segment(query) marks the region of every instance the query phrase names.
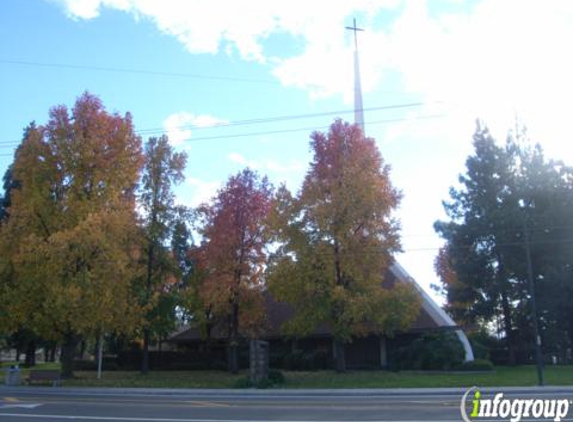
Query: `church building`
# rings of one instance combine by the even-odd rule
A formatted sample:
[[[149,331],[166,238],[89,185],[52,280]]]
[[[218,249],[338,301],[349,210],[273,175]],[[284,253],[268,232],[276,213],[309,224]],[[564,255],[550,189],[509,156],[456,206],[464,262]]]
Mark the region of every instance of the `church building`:
[[[413,339],[425,332],[431,332],[442,330],[454,332],[464,349],[464,361],[474,360],[471,346],[465,334],[445,312],[394,259],[384,278],[384,285],[390,288],[397,283],[406,283],[412,286],[419,297],[421,306],[419,314],[409,329],[390,338],[383,335],[372,334],[361,338],[356,338],[345,346],[346,367],[351,368],[387,368],[389,364],[389,354],[409,343]],[[320,352],[326,362],[332,362],[334,358],[333,335],[327,326],[319,326],[307,337],[295,340],[285,337],[280,327],[293,316],[293,309],[288,303],[276,302],[267,292],[266,297],[266,307],[268,328],[262,338],[270,343],[270,351],[299,350],[306,353]],[[357,31],[363,31],[357,27],[354,19],[354,25],[346,28],[354,32],[354,77],[355,123],[365,132],[358,52]],[[199,329],[195,327],[186,329],[171,336],[167,341],[179,349],[201,350],[205,341]],[[213,327],[211,334],[213,352],[224,356],[227,336],[225,330],[220,327]]]

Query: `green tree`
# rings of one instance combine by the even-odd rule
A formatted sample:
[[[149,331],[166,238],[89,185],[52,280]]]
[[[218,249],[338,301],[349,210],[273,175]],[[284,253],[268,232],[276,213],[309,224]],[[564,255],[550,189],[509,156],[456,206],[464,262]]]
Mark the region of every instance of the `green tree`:
[[[565,297],[571,298],[567,284],[558,288],[570,274],[571,247],[566,238],[573,230],[573,219],[569,210],[573,204],[572,189],[572,170],[560,163],[545,159],[541,147],[530,148],[525,139],[508,138],[505,146],[498,146],[486,127],[478,123],[474,138],[474,154],[466,160],[467,173],[459,177],[461,188],[449,190],[451,201],[443,204],[450,221],[436,222],[435,228],[447,242],[436,261],[436,269],[441,278],[447,298],[447,308],[456,320],[463,323],[476,323],[485,327],[501,312],[509,363],[514,364],[517,345],[522,349],[533,342],[529,289],[525,253],[525,229],[530,241],[535,275],[536,293],[541,297],[540,318],[544,330],[571,325],[561,317]]]
[[[573,269],[572,265],[573,247],[573,215],[570,211],[573,207],[573,168],[558,161],[547,159],[539,146],[531,147],[524,141],[518,150],[519,174],[519,199],[522,210],[523,230],[527,230],[530,247],[540,330],[546,353],[564,356],[573,343],[573,327],[570,316],[573,311]],[[531,346],[534,342],[530,308],[524,309],[520,314],[520,336]],[[523,252],[514,262],[516,277],[527,281],[527,268]],[[527,141],[526,134],[519,136]],[[525,285],[529,296],[529,286]],[[520,241],[524,240],[520,232]]]
[[[141,165],[140,139],[134,134],[130,115],[109,114],[97,98],[85,92],[76,102],[71,112],[64,106],[53,107],[46,126],[30,126],[16,155],[12,170],[13,178],[18,181],[18,188],[12,189],[8,221],[1,226],[0,247],[0,271],[11,273],[9,285],[2,289],[0,301],[6,305],[2,325],[11,329],[27,328],[47,340],[62,341],[62,373],[64,377],[72,376],[74,352],[80,338],[102,329],[122,331],[132,330],[139,321],[139,308],[132,297],[132,281],[134,277],[135,199],[134,192]]]
[[[146,374],[149,369],[149,346],[150,338],[153,333],[161,335],[173,328],[175,323],[175,305],[173,291],[176,287],[176,263],[173,256],[168,247],[168,243],[171,239],[173,228],[181,211],[181,207],[176,206],[173,186],[183,181],[187,157],[185,153],[175,153],[166,136],[158,138],[150,138],[144,148],[144,164],[140,197],[140,202],[142,213],[144,238],[143,253],[146,268],[145,278],[141,295],[143,306],[147,309],[146,320],[143,330],[143,355],[141,371]]]
[[[513,313],[515,304],[520,298],[522,291],[520,281],[512,277],[512,270],[509,264],[512,255],[519,251],[510,243],[515,242],[515,234],[521,231],[518,198],[516,194],[516,182],[512,148],[498,146],[487,128],[478,123],[473,142],[475,154],[466,160],[467,173],[459,177],[461,189],[450,189],[451,202],[443,204],[451,222],[437,222],[434,227],[448,242],[447,251],[459,282],[458,286],[451,285],[448,291],[448,304],[456,319],[467,323],[480,322],[488,322],[501,309],[510,365],[515,363],[515,350]]]
[[[298,197],[293,197],[284,186],[277,194],[275,212],[272,218],[278,249],[269,266],[268,277],[270,291],[278,300],[290,303],[295,308],[295,315],[285,327],[287,333],[302,337],[324,322],[331,328],[334,338],[337,371],[345,371],[344,345],[354,337],[374,333],[392,334],[395,330],[407,328],[418,314],[419,307],[415,294],[408,286],[397,285],[393,288],[383,288],[384,276],[392,260],[392,253],[399,251],[398,222],[390,216],[400,200],[400,194],[391,184],[389,178],[389,166],[385,165],[373,139],[364,137],[358,127],[336,120],[327,135],[316,131],[311,137],[311,147],[314,157]]]

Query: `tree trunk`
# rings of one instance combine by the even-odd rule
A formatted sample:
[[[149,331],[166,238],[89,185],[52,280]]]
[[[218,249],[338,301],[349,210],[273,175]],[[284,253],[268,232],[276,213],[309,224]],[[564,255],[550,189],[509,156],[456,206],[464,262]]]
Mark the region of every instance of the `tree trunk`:
[[[506,338],[506,342],[508,350],[508,365],[513,366],[516,364],[516,360],[515,351],[514,345],[511,312],[509,301],[506,293],[504,289],[501,294],[502,309],[504,322],[504,329]]]
[[[334,339],[335,362],[335,368],[337,372],[341,373],[346,371],[345,350],[345,344],[343,341]]]
[[[298,344],[298,340],[299,339],[295,338],[291,340],[291,353],[293,353],[299,350]]]
[[[145,291],[146,298],[145,300],[147,306],[149,304],[151,296],[152,281],[154,264],[154,249],[155,249],[153,241],[152,241],[149,246],[147,266],[146,293]],[[143,329],[143,344],[141,368],[141,373],[145,375],[149,372],[149,351],[150,333],[150,329],[148,326]],[[146,315],[147,323],[149,323],[150,317],[149,313]],[[156,218],[155,213],[152,216],[152,221],[155,222]]]
[[[158,357],[159,367],[162,368],[164,367],[163,357],[162,350],[162,339],[160,334],[158,341],[158,349],[157,354],[158,352]]]
[[[212,336],[211,334],[212,330],[212,324],[208,322],[206,325],[206,334],[205,349],[208,354],[210,354],[211,350]]]
[[[335,338],[334,341],[335,365],[335,370],[340,373],[344,372],[346,371],[345,350],[345,345],[343,341]],[[338,239],[334,238],[334,253],[335,275],[336,285],[346,288],[343,278],[340,262],[340,252]],[[342,308],[343,304],[340,303],[334,310],[333,319],[333,323],[339,321],[339,318],[342,313]]]
[[[506,278],[504,262],[500,254],[496,252],[497,263],[498,261],[498,267],[496,276],[496,280],[501,292],[501,301],[504,324],[504,328],[508,353],[508,365],[512,366],[516,365],[516,361],[514,345],[515,344],[512,326],[512,322],[511,307],[507,291],[508,284]]]
[[[143,331],[143,341],[142,360],[141,373],[145,375],[149,372],[149,348],[150,336],[150,332],[149,328],[145,328]]]
[[[97,361],[99,346],[100,339],[100,335],[96,335],[94,348],[94,352],[93,354],[95,358],[96,362]]]
[[[35,366],[36,362],[36,342],[35,340],[31,340],[27,343],[25,357],[25,362],[24,366],[26,367],[30,367]]]
[[[64,336],[64,340],[62,344],[61,351],[60,362],[61,360],[61,375],[63,379],[69,378],[73,378],[73,363],[75,356],[76,348],[78,344],[79,340],[79,336],[72,333],[69,333]]]
[[[50,351],[50,355],[49,360],[51,362],[55,362],[56,355],[57,345],[55,342],[51,347]]]
[[[233,374],[237,374],[239,370],[238,353],[238,311],[239,307],[237,303],[232,303],[233,311],[231,319],[231,325],[229,347],[229,371]]]
[[[86,340],[84,339],[82,339],[80,343],[80,347],[79,358],[80,360],[84,360],[84,358],[86,347]]]

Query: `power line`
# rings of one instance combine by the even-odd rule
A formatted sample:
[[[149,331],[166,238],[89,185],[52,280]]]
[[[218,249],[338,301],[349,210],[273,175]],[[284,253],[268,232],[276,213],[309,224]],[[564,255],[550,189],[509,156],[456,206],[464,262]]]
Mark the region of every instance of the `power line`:
[[[307,131],[320,130],[324,129],[324,126],[319,127],[313,126],[309,127],[290,129],[286,129],[270,131],[265,131],[223,135],[211,136],[189,139],[183,142],[195,142],[207,140],[226,139],[231,139],[243,137],[268,135],[299,132]],[[375,121],[368,123],[370,124],[397,123],[407,121],[431,119],[444,117],[446,114],[439,114],[435,115],[419,116],[411,118],[389,119]],[[0,157],[6,157],[11,156],[14,154],[0,154]]]
[[[189,125],[185,125],[174,127],[174,129],[190,129],[197,130],[224,127],[248,125],[264,123],[269,123],[281,121],[304,119],[305,118],[321,117],[335,115],[354,113],[354,109],[347,109],[342,110],[294,115],[288,115],[272,117],[253,119],[239,120],[231,122],[217,124],[209,126]],[[365,108],[362,111],[375,111],[395,109],[419,107],[428,104],[423,102],[415,102],[413,103],[397,104]],[[165,132],[165,128],[159,128],[143,129],[136,131],[139,134],[144,134],[148,132]]]
[[[203,137],[189,139],[184,142],[191,142],[218,139],[228,139],[242,137],[267,135],[306,131],[319,130],[324,129],[324,126],[321,127],[314,126],[310,127],[292,129],[288,129],[269,131],[254,132],[230,135],[223,135]],[[388,119],[369,122],[371,124],[395,123],[413,120],[419,120],[445,117],[445,114],[434,115],[420,116],[413,118]]]
[[[52,63],[28,61],[12,60],[0,59],[0,63],[4,64],[21,65],[26,66],[43,67],[60,68],[78,70],[87,70],[103,72],[112,72],[138,74],[160,76],[165,76],[189,78],[220,81],[241,82],[252,83],[277,84],[277,82],[272,80],[244,78],[228,76],[220,76],[179,72],[171,72],[126,68],[108,67],[84,65],[61,63]]]
[[[170,129],[185,130],[199,130],[230,127],[266,123],[271,123],[292,120],[298,120],[306,118],[322,117],[327,116],[353,113],[354,110],[347,109],[316,113],[312,113],[293,115],[286,115],[262,118],[238,120],[231,122],[221,123],[208,126],[194,124],[175,126]],[[411,103],[395,104],[365,108],[364,111],[377,111],[420,107],[429,104],[422,102],[415,102]],[[151,128],[135,130],[134,132],[140,135],[162,134],[167,132],[164,127],[159,128]],[[20,144],[19,140],[11,141],[0,141],[0,149],[4,146],[11,147]],[[432,103],[440,103],[438,100]]]

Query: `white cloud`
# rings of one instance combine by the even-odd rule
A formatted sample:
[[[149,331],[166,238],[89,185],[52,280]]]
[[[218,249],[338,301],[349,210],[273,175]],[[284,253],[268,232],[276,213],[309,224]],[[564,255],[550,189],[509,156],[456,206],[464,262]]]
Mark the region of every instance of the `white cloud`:
[[[304,169],[304,164],[301,162],[296,160],[292,160],[285,164],[282,164],[274,160],[269,160],[265,161],[264,165],[267,170],[272,172],[281,173],[289,173],[302,172]]]
[[[192,207],[196,207],[201,204],[207,202],[216,195],[217,191],[221,186],[221,183],[217,181],[205,181],[201,179],[192,177],[187,177],[186,182],[191,188],[191,196],[188,198],[182,198],[186,205]]]
[[[191,138],[193,128],[201,128],[227,124],[229,123],[228,121],[207,115],[197,115],[187,112],[179,112],[171,115],[166,118],[163,123],[166,132],[172,145],[177,146],[181,144],[185,141]]]
[[[460,126],[473,129],[468,123],[477,117],[482,117],[502,141],[517,115],[528,125],[533,139],[540,141],[551,155],[573,162],[573,150],[563,147],[561,139],[567,131],[569,99],[573,94],[573,83],[570,76],[573,72],[573,63],[565,52],[569,48],[568,40],[573,39],[573,3],[551,0],[544,2],[509,0],[501,2],[494,0],[482,0],[473,9],[455,14],[431,15],[424,1],[408,2],[404,11],[388,30],[385,54],[391,60],[378,66],[399,72],[406,90],[421,94],[424,98],[446,100],[452,107],[452,115],[433,127],[434,132],[447,137],[462,132]],[[409,125],[409,135],[413,135],[414,125]],[[364,55],[374,54],[365,50]]]
[[[247,0],[239,2],[226,0],[196,1],[187,0],[55,0],[63,6],[67,15],[75,19],[92,19],[98,17],[103,8],[120,10],[132,14],[136,19],[143,18],[153,21],[159,30],[173,36],[192,53],[238,52],[243,59],[266,62],[268,58],[264,53],[264,41],[273,33],[285,33],[304,39],[305,43],[312,46],[305,56],[310,59],[310,51],[326,58],[325,54],[334,53],[345,39],[344,25],[349,23],[349,16],[359,13],[372,18],[378,11],[393,8],[402,3],[402,0],[338,0],[334,2],[323,0],[308,1],[304,0],[292,0],[288,2],[261,0]]]
[[[247,159],[240,154],[235,152],[231,152],[228,156],[229,160],[242,166],[248,167],[254,170],[258,170],[261,167],[259,163],[254,161],[251,161]]]
[[[363,90],[367,92],[379,86],[391,72],[399,73],[403,85],[390,90],[405,89],[428,98],[439,98],[461,104],[475,114],[498,114],[497,108],[516,109],[527,117],[531,115],[544,129],[551,130],[557,119],[566,119],[567,102],[573,91],[570,75],[573,71],[573,61],[569,60],[568,40],[573,39],[573,3],[560,0],[535,1],[531,0],[485,0],[469,5],[452,1],[447,13],[439,10],[434,3],[432,12],[425,0],[360,0],[318,1],[294,0],[284,2],[261,0],[230,1],[146,0],[55,0],[62,4],[68,16],[77,19],[93,19],[105,8],[124,11],[139,19],[149,19],[163,32],[173,36],[192,53],[238,52],[241,58],[269,63],[272,72],[284,85],[307,89],[313,98],[343,93],[349,101],[352,87],[351,34],[343,28],[357,15],[366,31],[359,34]],[[292,56],[270,57],[265,51],[265,42],[271,34],[289,34],[294,42],[302,41],[303,51]],[[382,18],[385,23],[381,29],[379,22]]]

